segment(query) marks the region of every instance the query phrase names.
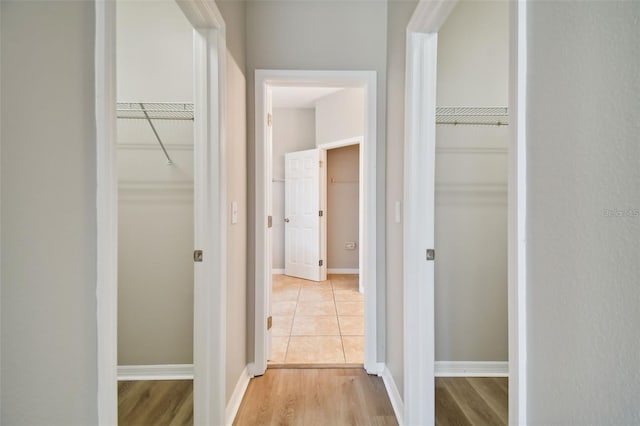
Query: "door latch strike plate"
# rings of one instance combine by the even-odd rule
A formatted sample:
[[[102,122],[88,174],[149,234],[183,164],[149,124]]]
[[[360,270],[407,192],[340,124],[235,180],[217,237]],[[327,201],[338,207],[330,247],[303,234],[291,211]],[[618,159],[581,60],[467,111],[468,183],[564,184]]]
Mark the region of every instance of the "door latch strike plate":
[[[270,330],[272,327],[272,323],[273,321],[272,316],[269,316],[267,319],[267,330]]]
[[[193,256],[194,262],[202,262],[203,260],[203,251],[201,250],[194,250]]]

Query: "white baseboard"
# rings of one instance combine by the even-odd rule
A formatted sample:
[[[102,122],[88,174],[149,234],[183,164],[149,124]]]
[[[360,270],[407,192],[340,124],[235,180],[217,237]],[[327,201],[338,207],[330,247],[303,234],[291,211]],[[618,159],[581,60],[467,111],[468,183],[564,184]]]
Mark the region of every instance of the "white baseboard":
[[[272,275],[284,275],[285,270],[283,269],[279,269],[273,268],[272,271]]]
[[[250,376],[248,371],[248,367],[245,367],[242,372],[241,372],[233,392],[226,407],[225,412],[225,422],[227,426],[231,426],[236,416],[242,401],[244,395],[250,380]]]
[[[327,273],[330,274],[359,274],[359,269],[357,268],[327,268]]]
[[[194,376],[193,364],[167,364],[165,365],[122,365],[117,367],[117,373],[118,381],[145,380],[192,380]]]
[[[390,371],[385,364],[384,369],[382,374],[382,378],[395,414],[397,421],[399,426],[404,426],[404,404],[392,375]]]
[[[435,377],[508,377],[508,362],[488,361],[490,362],[456,361],[435,361]]]

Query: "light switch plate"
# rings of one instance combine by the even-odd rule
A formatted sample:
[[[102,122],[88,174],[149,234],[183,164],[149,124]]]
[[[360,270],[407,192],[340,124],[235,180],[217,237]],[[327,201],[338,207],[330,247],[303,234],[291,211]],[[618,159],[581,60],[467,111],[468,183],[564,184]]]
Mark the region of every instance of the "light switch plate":
[[[236,200],[231,203],[231,224],[237,224],[238,220],[238,208]]]

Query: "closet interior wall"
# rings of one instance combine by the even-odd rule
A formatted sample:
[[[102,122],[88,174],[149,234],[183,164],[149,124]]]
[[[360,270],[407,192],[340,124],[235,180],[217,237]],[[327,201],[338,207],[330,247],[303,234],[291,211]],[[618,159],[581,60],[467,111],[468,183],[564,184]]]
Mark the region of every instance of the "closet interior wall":
[[[175,2],[134,2],[120,1],[117,6],[117,22],[118,170],[119,177],[118,236],[118,365],[192,364],[193,360],[193,182],[193,123],[191,119],[193,98],[193,29]]]

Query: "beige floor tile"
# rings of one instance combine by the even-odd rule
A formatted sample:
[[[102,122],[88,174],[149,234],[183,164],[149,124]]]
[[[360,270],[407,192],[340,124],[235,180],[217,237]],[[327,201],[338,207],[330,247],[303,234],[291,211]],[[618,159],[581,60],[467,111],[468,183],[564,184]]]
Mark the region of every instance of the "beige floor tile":
[[[340,331],[341,335],[346,336],[364,336],[364,323],[363,316],[338,316]]]
[[[364,336],[343,336],[342,338],[344,349],[346,363],[363,363],[364,357]]]
[[[274,301],[271,305],[271,314],[278,316],[290,316],[294,315],[297,303],[296,301]]]
[[[289,336],[291,332],[291,329],[293,321],[293,316],[275,316],[274,314],[273,319],[272,332],[273,336]]]
[[[271,354],[269,358],[269,362],[276,363],[284,363],[285,361],[287,349],[289,341],[289,336],[272,336],[271,341]]]
[[[342,279],[331,279],[332,286],[335,291],[339,289],[344,290],[358,290],[359,286],[358,278],[352,279]]]
[[[296,310],[296,315],[304,316],[319,315],[336,315],[336,310],[335,305],[333,301],[309,301],[305,302],[298,302]]]
[[[294,277],[290,277],[285,275],[275,274],[277,275],[272,275],[272,286],[299,286],[300,284],[300,279]]]
[[[357,290],[357,287],[356,289],[346,290],[342,289],[338,289],[334,290],[334,296],[336,301],[364,301],[364,295]]]
[[[333,301],[333,292],[331,287],[324,287],[322,288],[318,287],[314,287],[304,286],[300,289],[299,297],[298,301]]]
[[[271,300],[276,302],[283,301],[297,301],[299,293],[299,287],[292,288],[272,289]]]
[[[344,363],[345,359],[340,336],[291,336],[286,358],[286,363]]]
[[[293,336],[312,336],[323,335],[327,336],[336,335],[340,335],[337,318],[336,316],[300,316],[296,315],[294,319],[291,334]]]
[[[336,302],[336,306],[337,310],[339,316],[359,316],[364,315],[364,302],[352,302],[342,301],[340,302]]]

